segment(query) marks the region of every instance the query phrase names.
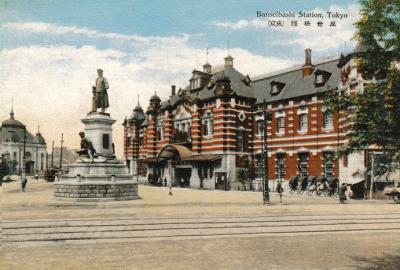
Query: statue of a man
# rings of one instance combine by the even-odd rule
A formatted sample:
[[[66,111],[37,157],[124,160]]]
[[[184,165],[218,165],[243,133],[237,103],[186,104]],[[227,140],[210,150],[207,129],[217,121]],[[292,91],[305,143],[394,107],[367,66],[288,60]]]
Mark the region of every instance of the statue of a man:
[[[104,113],[105,109],[109,107],[109,103],[108,98],[107,89],[109,89],[109,85],[107,80],[103,75],[103,70],[101,69],[97,69],[98,77],[95,82],[95,86],[93,86],[93,99],[92,112],[96,112],[98,108],[101,108],[101,112]]]
[[[85,137],[85,133],[81,131],[79,134],[79,135],[81,138],[81,149],[75,152],[81,156],[88,156],[90,160],[91,163],[93,163],[93,160],[96,153],[96,151],[93,146],[92,142],[87,138]]]

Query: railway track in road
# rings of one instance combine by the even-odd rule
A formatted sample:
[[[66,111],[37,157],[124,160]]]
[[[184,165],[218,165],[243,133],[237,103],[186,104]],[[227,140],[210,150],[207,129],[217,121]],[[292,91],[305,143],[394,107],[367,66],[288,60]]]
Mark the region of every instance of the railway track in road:
[[[184,218],[134,218],[112,219],[68,219],[46,220],[8,220],[2,221],[2,237],[3,245],[19,246],[40,245],[45,245],[57,243],[87,243],[110,242],[147,241],[226,237],[246,237],[313,234],[384,232],[400,233],[400,214],[368,214],[346,215],[291,215],[240,216],[218,217]]]

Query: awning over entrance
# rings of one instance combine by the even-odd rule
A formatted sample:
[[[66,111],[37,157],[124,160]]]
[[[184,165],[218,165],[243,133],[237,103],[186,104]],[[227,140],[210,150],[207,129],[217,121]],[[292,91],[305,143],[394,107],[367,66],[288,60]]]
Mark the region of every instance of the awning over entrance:
[[[156,163],[157,161],[157,157],[150,157],[152,158],[147,158],[140,161],[147,163]],[[159,159],[158,162],[160,162],[164,160],[165,159]]]
[[[157,158],[158,160],[165,159],[172,159],[177,157],[177,156],[182,160],[191,156],[192,154],[191,150],[184,146],[175,144],[170,144],[163,147],[158,154]]]
[[[202,161],[209,161],[209,162],[217,160],[222,158],[222,155],[212,154],[205,154],[201,155],[191,155],[191,156],[184,159],[182,160],[187,161],[199,162]]]

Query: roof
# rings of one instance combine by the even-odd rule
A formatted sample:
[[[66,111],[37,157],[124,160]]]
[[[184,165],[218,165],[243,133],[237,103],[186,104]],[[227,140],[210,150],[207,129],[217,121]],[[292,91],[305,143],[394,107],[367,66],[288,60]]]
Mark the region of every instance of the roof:
[[[162,102],[161,108],[164,109],[169,105],[173,106],[180,101],[185,97],[193,100],[197,98],[203,99],[207,99],[211,98],[215,96],[214,91],[215,90],[217,81],[222,79],[229,78],[231,88],[234,93],[239,96],[253,98],[253,92],[250,86],[245,83],[246,76],[238,71],[233,67],[229,66],[217,72],[212,75],[210,81],[214,84],[210,89],[208,86],[204,86],[202,89],[195,91],[190,91],[188,86],[182,89],[186,91],[184,96],[175,95],[170,97],[169,100]]]
[[[11,119],[8,119],[2,122],[2,126],[5,127],[5,126],[16,127],[22,127],[23,129],[24,125],[22,122],[21,122],[12,118],[13,119],[9,118]]]
[[[190,157],[192,154],[191,150],[184,146],[176,144],[169,144],[165,146],[159,151],[157,158],[160,159],[167,158],[165,159],[171,158],[175,155],[178,154],[181,159],[184,159]]]
[[[191,156],[184,159],[182,160],[189,161],[214,161],[222,158],[222,155],[214,154],[204,154],[200,155],[191,155]]]
[[[45,140],[41,134],[42,133],[38,132],[33,139],[33,143],[40,144],[44,144],[42,145],[46,144]]]
[[[324,85],[320,86],[315,86],[315,76],[312,74],[304,78],[302,68],[290,69],[280,73],[275,73],[258,77],[252,80],[251,84],[254,96],[261,102],[266,99],[267,103],[282,100],[292,99],[294,98],[322,93],[332,88],[336,88],[340,81],[340,73],[337,66],[339,59],[334,59],[314,65],[314,71],[320,70],[321,71],[325,71],[331,73],[331,75]],[[271,83],[272,81],[286,84],[279,94],[275,95],[271,95]]]
[[[24,134],[24,128],[18,127],[8,126],[4,126],[0,128],[0,142],[17,142],[21,143],[23,142]],[[29,131],[26,131],[26,144],[35,143],[34,139],[35,135],[34,137]]]
[[[313,95],[323,93],[338,86],[340,81],[339,57],[316,60],[312,62],[314,69],[311,75],[303,77],[303,65],[296,65],[292,67],[255,77],[250,79],[241,73],[232,66],[226,66],[222,68],[214,69],[209,84],[198,90],[190,90],[188,86],[180,89],[186,93],[182,94],[176,94],[172,96],[167,100],[161,103],[161,109],[164,110],[171,106],[174,106],[185,99],[195,101],[196,99],[205,100],[213,98],[215,94],[216,85],[218,80],[229,79],[229,84],[233,94],[239,96],[247,98],[255,99],[257,103],[261,103],[265,98],[268,103],[278,101]],[[329,73],[331,74],[325,83],[321,85],[315,85],[315,72]],[[275,82],[285,84],[279,94],[271,95],[271,82]]]

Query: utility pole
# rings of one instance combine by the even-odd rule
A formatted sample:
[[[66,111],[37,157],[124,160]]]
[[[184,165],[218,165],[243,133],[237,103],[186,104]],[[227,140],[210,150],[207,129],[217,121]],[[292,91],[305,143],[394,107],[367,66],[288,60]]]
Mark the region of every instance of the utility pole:
[[[24,126],[24,130],[23,147],[23,152],[22,165],[22,169],[21,178],[24,179],[26,178],[26,126]]]
[[[64,143],[63,138],[63,132],[61,138],[61,142],[60,157],[60,166],[59,164],[60,171],[61,173],[62,166],[62,162],[63,148],[63,141]]]
[[[372,152],[371,159],[371,173],[370,190],[370,200],[374,199],[373,198],[373,192],[374,176],[374,152]]]
[[[51,168],[53,168],[54,164],[54,140],[52,141],[52,145],[51,160]]]
[[[267,132],[267,122],[269,119],[269,113],[267,113],[266,109],[266,101],[264,98],[263,103],[263,112],[262,127],[263,132],[262,141],[262,152],[263,184],[263,202],[265,205],[269,205],[270,199],[269,195],[268,176],[268,159]]]

